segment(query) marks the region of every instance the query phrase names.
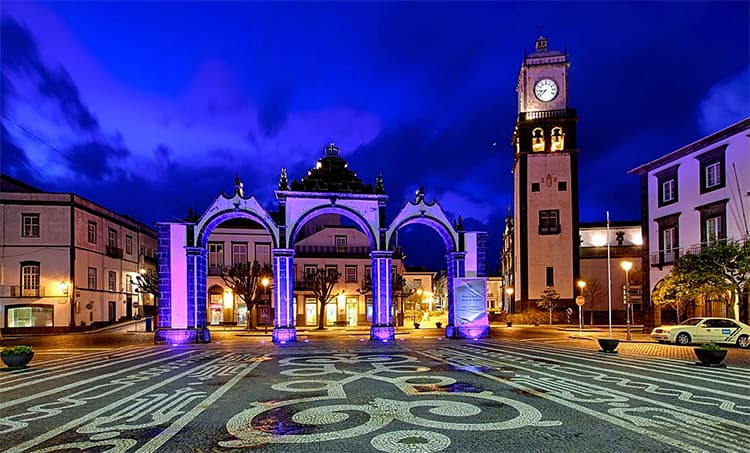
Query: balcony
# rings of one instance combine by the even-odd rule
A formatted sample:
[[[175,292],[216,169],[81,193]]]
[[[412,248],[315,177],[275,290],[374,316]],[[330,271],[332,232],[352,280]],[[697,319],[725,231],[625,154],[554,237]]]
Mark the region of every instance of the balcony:
[[[45,287],[33,288],[23,288],[19,285],[0,285],[0,297],[45,297]]]
[[[213,265],[209,265],[207,270],[208,274],[208,276],[220,276],[222,272],[223,268],[223,266]]]
[[[143,258],[144,263],[147,263],[155,265],[157,264],[157,260],[156,256],[146,255],[144,253]]]
[[[364,258],[369,257],[371,250],[369,246],[348,246],[344,247],[330,246],[303,246],[299,245],[295,247],[295,256],[300,257],[357,257]]]
[[[123,255],[123,249],[112,245],[107,245],[106,248],[106,255],[110,257],[118,259],[122,259]]]
[[[519,121],[546,119],[558,118],[565,117],[576,117],[576,109],[557,109],[559,110],[535,111],[527,112],[523,112],[519,114]]]
[[[674,249],[667,251],[661,251],[650,254],[650,263],[652,267],[657,267],[661,268],[665,265],[670,265],[674,263],[680,255],[680,249]]]

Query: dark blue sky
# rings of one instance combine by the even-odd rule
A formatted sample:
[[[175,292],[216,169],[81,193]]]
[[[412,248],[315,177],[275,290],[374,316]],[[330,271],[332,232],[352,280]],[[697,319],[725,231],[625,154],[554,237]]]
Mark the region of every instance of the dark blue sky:
[[[466,227],[490,232],[489,269],[495,268],[506,208],[512,201],[512,151],[510,141],[517,112],[515,85],[524,50],[530,52],[540,31],[549,38],[550,48],[569,51],[571,62],[569,99],[579,116],[581,221],[601,221],[608,209],[614,221],[639,219],[639,181],[626,171],[750,115],[750,7],[747,2],[571,3],[283,3],[5,2],[2,11],[2,172],[47,190],[74,192],[147,223],[184,217],[190,207],[201,213],[222,189],[230,192],[235,172],[240,174],[248,191],[271,209],[280,168],[287,167],[291,179],[299,179],[313,165],[330,139],[335,141],[358,176],[370,183],[382,172],[389,197],[390,219],[421,184],[452,216],[463,215]],[[411,264],[426,264],[441,254],[437,233],[418,230],[400,235]]]

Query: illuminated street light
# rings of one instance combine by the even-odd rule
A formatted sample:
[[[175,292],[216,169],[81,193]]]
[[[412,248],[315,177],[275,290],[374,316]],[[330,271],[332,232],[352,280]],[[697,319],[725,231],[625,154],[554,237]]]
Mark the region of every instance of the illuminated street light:
[[[621,266],[625,272],[625,291],[623,299],[625,304],[626,310],[626,339],[631,341],[631,332],[630,327],[631,321],[630,314],[629,291],[629,272],[634,264],[629,261],[622,261]]]
[[[585,299],[583,295],[583,290],[586,286],[586,282],[580,278],[577,282],[577,286],[578,286],[580,290],[580,294],[575,301],[578,307],[579,315],[579,336],[582,331],[582,307],[585,303]]]

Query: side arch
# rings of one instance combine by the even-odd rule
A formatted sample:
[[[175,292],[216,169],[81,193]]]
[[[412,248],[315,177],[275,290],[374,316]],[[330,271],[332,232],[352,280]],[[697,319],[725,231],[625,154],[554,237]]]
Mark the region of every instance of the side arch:
[[[425,202],[423,189],[419,189],[414,201],[407,202],[396,217],[391,223],[386,232],[386,246],[390,246],[391,240],[395,233],[402,227],[412,224],[421,224],[432,228],[440,235],[444,242],[447,253],[463,251],[458,231],[454,228],[437,201],[433,201],[430,203]]]
[[[230,197],[223,193],[218,196],[196,223],[194,229],[194,245],[198,247],[205,247],[207,238],[216,226],[225,221],[236,218],[247,218],[260,224],[270,233],[274,249],[279,245],[279,228],[266,210],[261,207],[254,197],[244,197],[241,186],[236,187],[235,193]]]

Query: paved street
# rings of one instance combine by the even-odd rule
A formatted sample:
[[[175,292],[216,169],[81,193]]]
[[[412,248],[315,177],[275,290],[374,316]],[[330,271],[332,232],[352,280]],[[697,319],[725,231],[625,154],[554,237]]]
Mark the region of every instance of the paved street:
[[[599,353],[593,340],[569,338],[569,332],[552,329],[498,329],[488,341],[442,340],[437,330],[403,332],[394,343],[371,343],[356,332],[302,333],[300,343],[276,347],[264,337],[235,331],[215,332],[210,345],[179,347],[144,345],[60,348],[53,338],[46,337],[52,348],[40,346],[30,369],[0,373],[0,447],[5,451],[207,452],[253,450],[273,452],[316,451],[390,451],[395,452],[484,451],[746,451],[750,430],[749,352],[731,347],[729,367],[717,369],[695,366],[693,357],[671,358],[671,351],[692,352],[691,348],[644,343],[620,344],[618,356]],[[133,333],[134,343],[149,335]]]

